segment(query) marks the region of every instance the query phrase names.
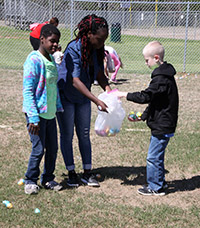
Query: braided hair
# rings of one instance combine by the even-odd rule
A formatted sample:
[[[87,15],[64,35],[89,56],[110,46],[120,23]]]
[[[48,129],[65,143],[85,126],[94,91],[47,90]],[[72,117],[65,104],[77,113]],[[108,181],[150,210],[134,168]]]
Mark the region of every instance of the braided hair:
[[[107,22],[103,17],[99,17],[94,14],[91,15],[88,15],[83,18],[78,25],[74,32],[74,33],[76,37],[76,41],[78,41],[80,38],[81,40],[82,47],[81,52],[81,58],[83,65],[84,68],[86,68],[88,64],[91,52],[90,54],[90,51],[88,45],[88,37],[87,35],[90,30],[93,33],[91,34],[96,34],[98,29],[102,28],[106,28],[108,32],[108,26]],[[104,53],[104,47],[103,47],[97,50],[97,57],[99,64],[103,63]],[[79,30],[78,34],[76,34],[76,30],[78,29]]]

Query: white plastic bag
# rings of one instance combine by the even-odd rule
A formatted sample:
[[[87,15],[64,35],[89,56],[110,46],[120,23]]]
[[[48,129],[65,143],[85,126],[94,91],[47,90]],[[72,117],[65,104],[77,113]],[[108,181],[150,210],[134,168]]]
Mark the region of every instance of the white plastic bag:
[[[96,120],[95,123],[95,131],[97,135],[102,136],[113,136],[117,134],[120,130],[123,120],[126,114],[122,106],[122,102],[111,92],[109,93],[105,92],[99,95],[98,98],[104,102],[108,107],[108,113],[100,111],[98,111],[98,115]]]

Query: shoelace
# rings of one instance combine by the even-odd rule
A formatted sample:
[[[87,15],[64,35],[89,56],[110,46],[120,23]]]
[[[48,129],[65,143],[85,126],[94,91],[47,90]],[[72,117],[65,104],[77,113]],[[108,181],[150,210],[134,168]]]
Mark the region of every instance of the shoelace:
[[[47,182],[46,185],[46,186],[51,187],[53,187],[58,185],[55,181],[49,181],[51,182]]]

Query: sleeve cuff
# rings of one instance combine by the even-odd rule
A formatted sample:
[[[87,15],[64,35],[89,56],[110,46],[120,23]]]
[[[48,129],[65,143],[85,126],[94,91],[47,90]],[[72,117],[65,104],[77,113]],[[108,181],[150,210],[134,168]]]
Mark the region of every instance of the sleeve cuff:
[[[127,100],[132,101],[132,93],[128,93],[126,97]]]
[[[39,116],[30,116],[32,117],[28,117],[29,123],[39,123],[40,121],[40,120]]]

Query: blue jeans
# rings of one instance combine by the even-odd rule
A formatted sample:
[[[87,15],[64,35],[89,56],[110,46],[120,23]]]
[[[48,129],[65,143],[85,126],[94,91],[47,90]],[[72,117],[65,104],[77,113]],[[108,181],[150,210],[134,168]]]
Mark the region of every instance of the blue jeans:
[[[57,113],[57,117],[60,129],[60,135],[61,151],[64,159],[65,165],[67,170],[70,171],[75,169],[73,154],[73,147],[72,143],[74,134],[74,125],[78,139],[79,147],[82,159],[83,169],[91,169],[91,150],[90,133],[91,111],[91,102],[81,104],[75,103],[71,103],[65,99],[64,95],[61,93],[61,100],[64,110],[64,112]]]
[[[166,148],[170,138],[168,137],[162,136],[164,135],[154,136],[152,134],[150,141],[150,143],[147,158],[147,171],[146,169],[147,175],[147,179],[148,187],[153,190],[157,191],[163,187],[163,183],[165,179],[164,159],[165,151]]]
[[[54,173],[58,147],[57,138],[56,118],[49,120],[42,118],[40,118],[40,128],[39,135],[34,135],[30,133],[29,132],[31,143],[32,141],[32,151],[30,156],[27,170],[25,176],[26,177],[25,182],[27,184],[31,184],[35,183],[36,185],[38,178],[39,180],[40,171],[39,166],[42,158],[44,154],[44,149],[46,149],[45,154],[44,163],[44,167],[43,172],[41,176],[41,183],[45,183],[54,179],[55,177],[53,173]],[[27,129],[29,124],[28,118],[26,115],[27,125]]]

